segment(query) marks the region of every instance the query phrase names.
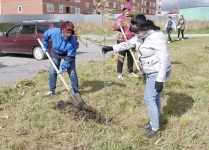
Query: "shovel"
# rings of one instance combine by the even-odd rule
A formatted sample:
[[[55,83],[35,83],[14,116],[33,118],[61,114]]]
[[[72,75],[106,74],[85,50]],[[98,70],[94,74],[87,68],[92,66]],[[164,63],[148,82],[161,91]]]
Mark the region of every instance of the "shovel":
[[[76,107],[80,109],[82,109],[82,108],[84,104],[84,102],[81,97],[79,93],[72,93],[72,92],[66,83],[64,79],[61,74],[58,74],[63,83],[68,91],[69,91],[71,95],[70,96],[70,102]],[[59,71],[51,58],[48,52],[45,53],[53,66],[57,73],[59,72]],[[37,39],[42,48],[43,48],[43,45],[39,38]]]
[[[130,49],[130,52],[133,58],[135,64],[137,68],[140,73],[140,77],[145,81],[146,81],[145,75],[142,68],[141,64],[141,62],[139,66],[134,55],[132,51]],[[120,24],[120,29],[125,39],[126,42],[127,40],[127,39],[125,35],[124,31],[121,25]]]

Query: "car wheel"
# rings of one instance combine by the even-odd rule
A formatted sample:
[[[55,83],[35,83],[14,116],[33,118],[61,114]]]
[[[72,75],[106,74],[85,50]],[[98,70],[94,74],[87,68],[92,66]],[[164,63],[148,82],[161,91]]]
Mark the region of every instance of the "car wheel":
[[[33,50],[33,55],[36,60],[42,60],[46,58],[46,56],[44,52],[42,51],[41,47],[35,47]]]

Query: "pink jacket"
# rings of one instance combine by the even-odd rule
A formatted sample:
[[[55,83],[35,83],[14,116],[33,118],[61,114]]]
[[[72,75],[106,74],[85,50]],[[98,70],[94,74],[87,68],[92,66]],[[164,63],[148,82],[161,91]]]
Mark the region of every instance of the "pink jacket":
[[[120,29],[121,28],[117,26],[116,21],[120,19],[123,27],[122,27],[126,36],[127,40],[128,40],[135,36],[135,34],[129,30],[130,26],[130,21],[129,19],[125,17],[124,13],[121,14],[121,15],[117,17],[115,22],[113,26],[113,31],[118,31],[120,32],[117,38],[117,39],[121,41],[125,41],[125,39]]]

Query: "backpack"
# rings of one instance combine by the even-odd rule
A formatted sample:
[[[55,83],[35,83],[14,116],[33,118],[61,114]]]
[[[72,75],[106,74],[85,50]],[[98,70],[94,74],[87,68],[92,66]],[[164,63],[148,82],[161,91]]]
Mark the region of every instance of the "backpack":
[[[169,20],[171,21],[168,21],[168,22],[167,28],[169,28],[167,29],[172,28],[173,22],[174,21]]]

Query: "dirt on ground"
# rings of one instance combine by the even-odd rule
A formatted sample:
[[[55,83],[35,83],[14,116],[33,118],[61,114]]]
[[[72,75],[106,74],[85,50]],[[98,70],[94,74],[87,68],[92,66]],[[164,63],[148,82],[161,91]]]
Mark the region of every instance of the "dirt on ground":
[[[81,109],[77,108],[70,103],[71,102],[66,102],[62,100],[61,100],[56,104],[55,109],[58,110],[63,111],[67,111],[69,114],[73,116],[73,118],[77,120],[77,119],[85,121],[88,121],[89,119],[93,120],[97,123],[101,124],[110,123],[112,120],[112,118],[107,118],[102,115],[102,114],[93,108],[85,104],[83,106]]]

